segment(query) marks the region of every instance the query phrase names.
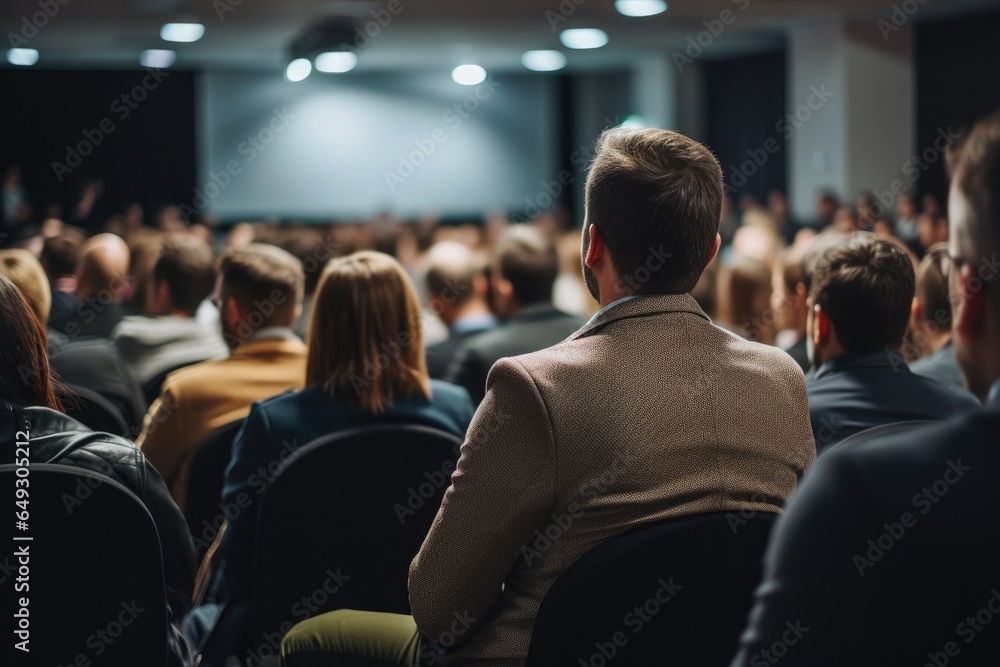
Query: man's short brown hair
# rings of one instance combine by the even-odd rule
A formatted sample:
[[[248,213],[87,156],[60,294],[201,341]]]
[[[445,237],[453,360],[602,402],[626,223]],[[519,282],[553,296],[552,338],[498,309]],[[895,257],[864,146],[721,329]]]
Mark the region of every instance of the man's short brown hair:
[[[221,275],[220,297],[231,297],[249,309],[257,308],[262,314],[262,326],[290,326],[296,306],[303,300],[304,274],[302,263],[290,253],[275,246],[261,243],[253,243],[242,249],[231,250],[222,256],[218,267]],[[253,302],[268,303],[268,308],[259,308]]]
[[[816,262],[811,281],[809,307],[819,304],[829,317],[841,345],[847,353],[863,353],[898,350],[902,344],[908,325],[915,288],[913,264],[905,251],[894,242],[879,238],[868,232],[856,232],[845,237],[845,242],[828,246]]]
[[[677,132],[651,128],[637,129],[616,128],[603,132],[597,142],[596,153],[586,184],[586,225],[594,224],[601,233],[618,274],[634,293],[687,293],[693,289],[709,260],[720,225],[724,194],[723,173],[714,155],[703,145]]]
[[[170,291],[171,304],[175,309],[192,316],[202,301],[211,294],[215,283],[215,269],[212,250],[204,241],[187,234],[177,234],[167,238],[153,267],[151,276],[154,286],[160,283],[166,283]]]
[[[499,271],[500,277],[510,282],[515,296],[521,306],[551,301],[553,287],[559,271],[559,258],[553,241],[537,228],[524,224],[511,226],[505,229],[498,240],[494,255],[494,267]]]
[[[916,297],[922,308],[924,321],[933,322],[939,330],[950,329],[952,312],[948,280],[945,270],[945,265],[947,253],[947,244],[939,243],[930,247],[918,268],[916,275]]]

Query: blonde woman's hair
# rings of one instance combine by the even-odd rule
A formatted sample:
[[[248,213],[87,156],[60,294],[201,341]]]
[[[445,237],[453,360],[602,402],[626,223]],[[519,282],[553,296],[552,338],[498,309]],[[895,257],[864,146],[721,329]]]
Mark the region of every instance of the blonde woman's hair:
[[[0,272],[4,275],[22,292],[32,310],[43,326],[47,324],[50,312],[52,297],[48,278],[41,264],[31,252],[21,249],[9,249],[0,251]]]
[[[416,396],[430,397],[430,380],[427,372],[420,321],[421,314],[419,301],[411,281],[402,266],[392,256],[372,251],[363,251],[329,261],[320,279],[314,298],[308,333],[308,350],[305,385],[322,385],[333,399],[379,413],[398,399]]]

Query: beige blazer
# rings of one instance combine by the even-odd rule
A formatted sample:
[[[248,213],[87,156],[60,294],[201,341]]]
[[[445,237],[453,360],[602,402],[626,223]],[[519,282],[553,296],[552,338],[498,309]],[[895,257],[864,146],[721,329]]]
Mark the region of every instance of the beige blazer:
[[[246,417],[253,403],[294,388],[302,388],[305,377],[306,346],[299,340],[265,340],[245,341],[227,359],[196,364],[169,374],[157,399],[146,414],[141,432],[136,443],[167,483],[174,501],[183,510],[189,469],[193,456],[213,431],[232,422]]]
[[[815,456],[804,378],[799,366],[780,349],[747,341],[712,324],[690,295],[660,295],[636,298],[609,309],[561,343],[538,352],[497,361],[488,376],[487,393],[471,424],[457,466],[431,529],[410,569],[409,594],[414,620],[432,647],[454,646],[443,664],[511,667],[524,664],[536,612],[545,593],[562,571],[593,547],[640,524],[679,515],[740,510],[777,512]]]

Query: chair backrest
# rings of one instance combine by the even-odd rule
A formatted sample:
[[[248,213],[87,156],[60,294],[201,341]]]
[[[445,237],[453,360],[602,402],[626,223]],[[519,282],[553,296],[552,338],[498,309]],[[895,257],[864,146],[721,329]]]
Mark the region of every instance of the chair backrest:
[[[152,517],[141,501],[123,485],[99,473],[64,465],[31,463],[26,476],[13,465],[0,465],[0,487],[10,490],[10,500],[14,500],[15,488],[28,492],[16,510],[25,512],[27,529],[19,530],[14,516],[4,522],[6,537],[0,575],[5,593],[0,598],[0,610],[8,627],[27,627],[29,654],[13,648],[22,638],[9,634],[0,653],[8,656],[3,665],[136,665],[166,667],[168,652],[168,626],[163,566],[158,533]],[[28,599],[27,618],[22,622],[18,617],[22,597]],[[28,487],[18,486],[21,479],[28,479]]]
[[[199,448],[194,456],[190,467],[185,498],[184,515],[195,542],[198,560],[202,558],[223,524],[224,515],[220,507],[226,468],[230,460],[234,441],[245,420],[241,419],[216,429]]]
[[[897,422],[872,427],[854,434],[835,444],[829,450],[843,449],[890,435],[912,431],[920,428],[932,422],[925,420],[915,420],[911,421]]]
[[[526,667],[574,667],[606,664],[622,667],[665,665],[712,667],[729,665],[748,617],[754,589],[761,577],[761,561],[776,513],[705,513],[646,524],[598,545],[561,574],[543,599],[535,621]]]
[[[67,387],[74,395],[75,402],[67,402],[65,413],[95,431],[109,433],[133,439],[136,435],[131,432],[127,422],[120,412],[107,398],[88,388],[68,383]]]
[[[448,485],[462,440],[451,434],[423,426],[397,425],[362,428],[324,437],[302,447],[286,460],[261,500],[253,578],[251,639],[280,630],[282,635],[296,622],[325,611],[342,608],[409,613],[407,585],[409,565],[425,538]]]

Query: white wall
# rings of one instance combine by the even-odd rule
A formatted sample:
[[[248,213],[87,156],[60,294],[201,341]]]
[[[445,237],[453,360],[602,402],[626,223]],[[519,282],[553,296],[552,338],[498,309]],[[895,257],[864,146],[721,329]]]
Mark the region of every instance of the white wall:
[[[271,216],[289,218],[337,218],[370,217],[382,211],[409,218],[426,214],[458,215],[519,208],[555,170],[555,87],[551,76],[500,75],[477,87],[459,86],[445,76],[350,75],[342,77],[315,73],[304,82],[290,83],[271,73],[209,73],[201,75],[198,86],[199,154],[199,204],[219,219]],[[276,120],[274,110],[287,109],[287,117]],[[248,138],[257,136],[257,148]],[[225,174],[228,165],[234,175]]]

